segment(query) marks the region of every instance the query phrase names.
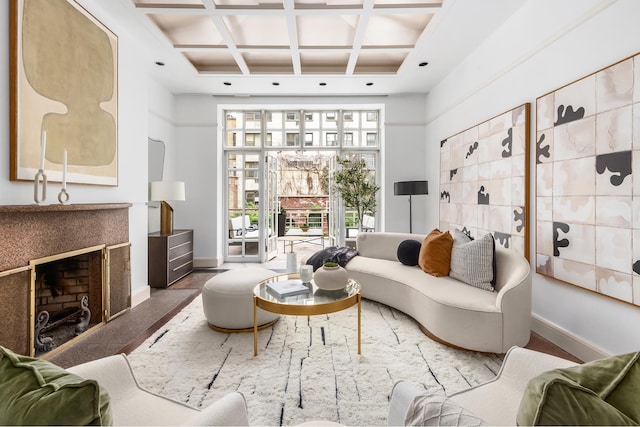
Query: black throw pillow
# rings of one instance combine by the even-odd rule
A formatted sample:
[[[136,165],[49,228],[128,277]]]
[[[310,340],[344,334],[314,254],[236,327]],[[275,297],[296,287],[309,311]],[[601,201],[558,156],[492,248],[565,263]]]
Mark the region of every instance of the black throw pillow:
[[[400,262],[405,265],[412,266],[418,265],[419,255],[422,243],[416,240],[411,239],[405,240],[400,243],[397,250],[397,257]]]
[[[314,272],[326,262],[337,262],[340,266],[345,267],[350,260],[358,254],[357,250],[347,247],[343,247],[331,246],[323,249],[315,253],[308,258],[306,264],[313,266],[313,270]]]

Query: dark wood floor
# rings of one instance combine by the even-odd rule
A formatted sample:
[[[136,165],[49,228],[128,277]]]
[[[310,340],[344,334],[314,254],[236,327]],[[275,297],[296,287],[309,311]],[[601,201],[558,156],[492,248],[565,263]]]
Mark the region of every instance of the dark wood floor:
[[[151,297],[147,300],[105,325],[96,329],[78,342],[48,358],[52,362],[65,368],[99,358],[120,353],[130,353],[200,294],[202,288],[207,280],[222,271],[210,270],[197,270],[166,289],[151,289]],[[532,349],[561,357],[581,363],[581,361],[554,344],[532,332],[530,341],[526,347]]]

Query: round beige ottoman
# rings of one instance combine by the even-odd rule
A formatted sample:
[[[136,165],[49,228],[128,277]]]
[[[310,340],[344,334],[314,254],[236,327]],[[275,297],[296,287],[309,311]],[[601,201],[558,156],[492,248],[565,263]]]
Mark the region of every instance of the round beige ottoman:
[[[253,290],[260,281],[273,277],[279,274],[270,270],[258,267],[247,267],[227,271],[213,277],[206,282],[202,290],[203,308],[204,314],[211,328],[220,332],[248,332],[253,331]],[[258,324],[260,329],[270,326],[276,322],[280,316],[275,313],[268,312],[258,308]]]

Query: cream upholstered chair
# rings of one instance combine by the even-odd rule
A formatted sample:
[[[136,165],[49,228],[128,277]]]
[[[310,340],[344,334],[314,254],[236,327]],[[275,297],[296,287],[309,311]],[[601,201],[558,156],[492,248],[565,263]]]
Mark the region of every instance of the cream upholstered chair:
[[[481,419],[488,425],[516,425],[516,417],[521,400],[529,381],[542,373],[553,369],[564,368],[576,365],[574,362],[543,353],[518,347],[512,347],[506,354],[500,370],[494,379],[464,391],[448,396],[449,400],[454,404]],[[409,408],[417,397],[425,393],[425,389],[415,383],[407,381],[400,381],[394,387],[391,398],[388,419],[388,426],[403,425]]]
[[[248,417],[246,403],[243,395],[238,392],[232,392],[208,407],[200,410],[175,400],[164,397],[149,391],[141,387],[136,380],[130,365],[125,355],[121,354],[103,358],[72,367],[67,370],[83,378],[96,380],[100,386],[105,388],[110,396],[113,425],[143,425],[147,426],[176,425],[203,425],[211,426],[234,425],[248,425]]]

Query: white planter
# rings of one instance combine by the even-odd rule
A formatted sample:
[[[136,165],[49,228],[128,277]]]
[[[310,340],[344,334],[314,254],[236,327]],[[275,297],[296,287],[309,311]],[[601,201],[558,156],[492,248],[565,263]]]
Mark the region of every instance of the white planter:
[[[343,289],[346,287],[348,280],[348,275],[345,269],[340,266],[330,267],[321,266],[314,274],[314,281],[318,288],[325,290],[334,290]]]

